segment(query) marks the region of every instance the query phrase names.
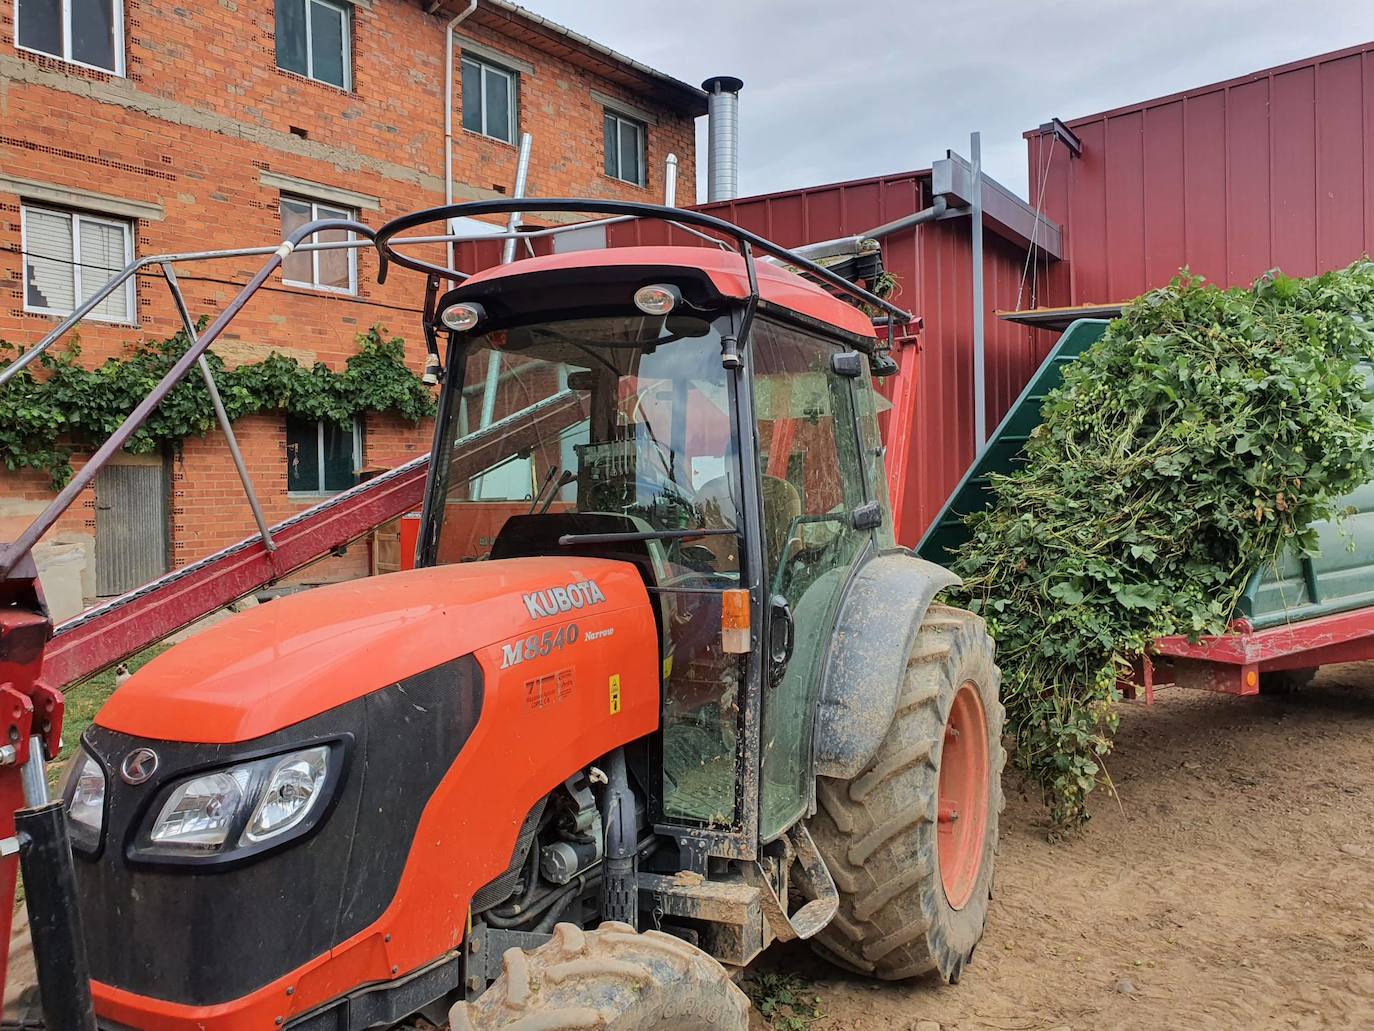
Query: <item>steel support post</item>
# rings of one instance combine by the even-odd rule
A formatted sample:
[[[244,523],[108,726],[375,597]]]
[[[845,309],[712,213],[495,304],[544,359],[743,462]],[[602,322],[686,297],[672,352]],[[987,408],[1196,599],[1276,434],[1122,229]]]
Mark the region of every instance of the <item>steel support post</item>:
[[[198,365],[221,429],[225,435],[228,448],[265,547],[269,552],[277,550],[247,469],[231,423],[214,379],[212,370],[204,353],[198,359]],[[162,262],[162,271],[191,345],[195,346],[197,342],[196,330],[171,264]]]

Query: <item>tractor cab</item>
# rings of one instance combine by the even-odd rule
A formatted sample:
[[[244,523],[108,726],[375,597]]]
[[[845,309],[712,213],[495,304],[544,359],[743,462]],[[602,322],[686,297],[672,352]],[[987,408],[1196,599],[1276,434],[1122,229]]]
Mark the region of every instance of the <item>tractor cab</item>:
[[[529,259],[474,276],[437,302],[437,328],[449,337],[435,454],[450,458],[437,463],[421,532],[420,565],[537,555],[592,556],[630,560],[643,574],[659,630],[662,677],[662,734],[643,758],[655,822],[677,825],[697,840],[774,840],[801,818],[811,803],[809,760],[821,645],[826,641],[846,582],[866,553],[892,547],[869,364],[876,342],[869,318],[777,265],[759,265],[757,311],[748,319],[748,281],[742,258],[712,248],[632,247]]]

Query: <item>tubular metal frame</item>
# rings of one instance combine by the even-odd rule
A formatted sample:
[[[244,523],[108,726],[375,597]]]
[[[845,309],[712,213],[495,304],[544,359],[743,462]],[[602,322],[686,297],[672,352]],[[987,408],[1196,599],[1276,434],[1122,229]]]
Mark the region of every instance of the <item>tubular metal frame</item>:
[[[264,547],[271,553],[275,545],[205,354],[247,303],[292,253],[375,247],[379,258],[377,281],[384,284],[391,263],[426,275],[424,318],[427,342],[433,347],[435,300],[442,280],[461,282],[470,276],[452,267],[441,267],[401,252],[399,247],[497,240],[530,240],[593,227],[650,219],[665,222],[694,236],[742,255],[751,295],[746,299],[745,332],[759,301],[754,251],[777,257],[835,289],[884,313],[890,342],[896,323],[909,323],[914,316],[805,257],[724,220],[695,211],[646,203],[560,198],[511,198],[443,205],[401,216],[377,230],[350,219],[317,219],[298,228],[276,246],[182,252],[148,256],[131,262],[33,346],[0,372],[1,388],[72,330],[110,294],[138,274],[154,268],[166,284],[189,342],[187,350],[17,539],[0,550],[0,579],[8,575],[194,366],[199,369],[227,441]],[[266,255],[267,260],[203,332],[198,334],[174,271],[175,264]],[[505,214],[511,218],[506,232],[477,235],[449,234],[407,237],[398,234],[425,224],[463,216]],[[537,211],[604,215],[598,219],[518,232],[519,214]],[[347,231],[357,238],[341,241],[313,242],[313,237],[325,231]]]

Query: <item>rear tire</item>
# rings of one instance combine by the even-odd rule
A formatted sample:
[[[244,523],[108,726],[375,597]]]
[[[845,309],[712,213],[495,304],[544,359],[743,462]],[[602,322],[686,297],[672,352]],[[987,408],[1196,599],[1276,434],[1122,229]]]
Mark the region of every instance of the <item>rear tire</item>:
[[[614,1031],[746,1031],[750,1002],[717,961],[685,941],[657,931],[638,933],[628,924],[607,922],[590,932],[566,922],[555,926],[553,939],[533,950],[509,949],[503,954],[503,972],[476,1001],[456,1004],[449,1013],[451,1031],[552,1031],[565,1028],[594,1028]]]
[[[871,763],[850,782],[820,777],[817,788],[819,806],[809,828],[840,891],[840,911],[814,941],[823,956],[852,971],[887,980],[907,979],[936,970],[946,982],[957,982],[983,933],[991,891],[1000,813],[1004,804],[1000,779],[1006,756],[1000,741],[1004,712],[997,695],[1000,678],[991,641],[980,618],[964,610],[932,604],[920,628],[892,724]]]

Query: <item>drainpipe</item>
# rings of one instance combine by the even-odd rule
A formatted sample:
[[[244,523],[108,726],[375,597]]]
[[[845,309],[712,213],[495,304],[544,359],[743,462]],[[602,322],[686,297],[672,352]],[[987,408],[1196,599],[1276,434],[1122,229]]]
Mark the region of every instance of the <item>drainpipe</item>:
[[[708,94],[708,151],[707,202],[732,199],[738,195],[738,94],[743,85],[742,80],[728,76],[716,76],[705,81],[701,86]]]
[[[445,149],[444,160],[445,205],[453,204],[453,184],[452,161],[453,131],[452,117],[453,101],[453,87],[454,29],[475,11],[479,0],[470,0],[467,7],[448,22],[446,27],[445,39],[444,144]],[[447,265],[452,268],[456,259],[455,244],[450,240],[447,244]],[[445,230],[446,235],[452,235],[447,224]]]
[[[667,207],[676,207],[676,193],[678,169],[678,159],[675,153],[668,153],[665,163],[664,188],[664,195],[663,204]]]

